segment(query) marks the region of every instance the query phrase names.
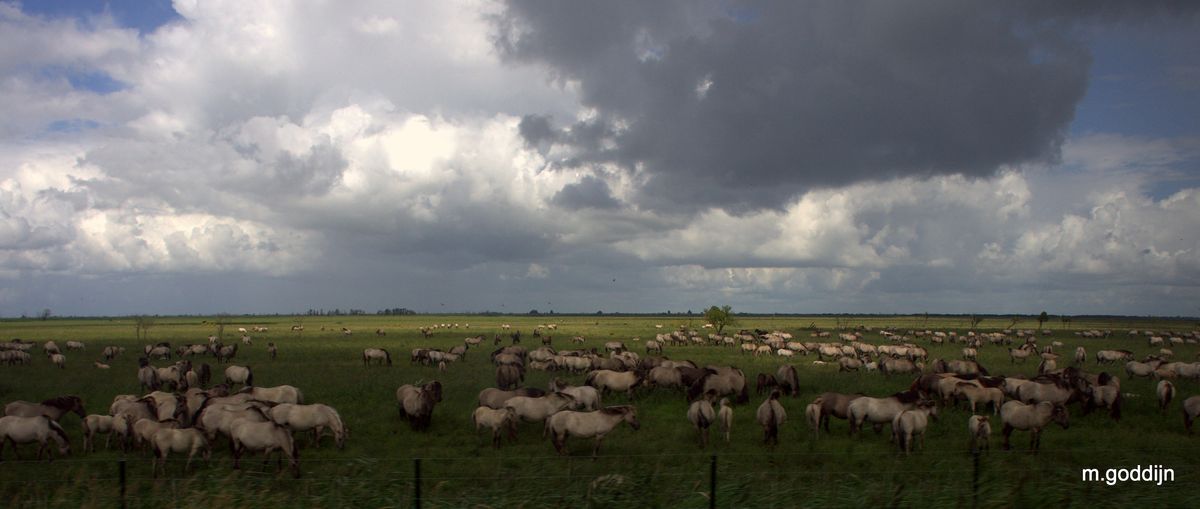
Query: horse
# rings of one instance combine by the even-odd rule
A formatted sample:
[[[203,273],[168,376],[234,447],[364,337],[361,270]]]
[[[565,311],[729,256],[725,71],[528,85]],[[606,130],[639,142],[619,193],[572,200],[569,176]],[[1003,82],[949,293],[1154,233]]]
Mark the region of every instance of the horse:
[[[331,407],[323,404],[307,404],[281,403],[269,409],[266,415],[274,422],[284,426],[293,432],[302,432],[311,430],[313,434],[313,445],[319,449],[321,436],[326,428],[330,430],[337,448],[343,450],[347,436],[347,430],[338,412]]]
[[[847,419],[849,415],[849,405],[851,401],[863,396],[862,394],[856,394],[850,395],[833,392],[827,392],[819,395],[813,402],[820,402],[821,411],[820,416],[820,420],[826,432],[829,432],[829,418],[831,415],[840,419]]]
[[[285,427],[271,421],[257,422],[242,417],[233,421],[230,425],[230,431],[234,460],[233,469],[239,469],[240,457],[247,451],[255,452],[262,451],[266,459],[273,451],[278,450],[281,454],[276,467],[281,469],[282,457],[286,456],[295,477],[300,477],[299,462],[299,451],[295,444],[290,431]]]
[[[783,394],[789,395],[795,397],[799,397],[800,393],[797,371],[794,366],[788,365],[784,365],[778,368],[776,375],[779,383],[779,388]]]
[[[1001,418],[1003,426],[1004,443],[1002,447],[1006,450],[1010,449],[1010,437],[1013,430],[1027,430],[1031,432],[1031,450],[1036,451],[1040,446],[1040,431],[1052,421],[1059,424],[1064,429],[1069,429],[1069,415],[1065,405],[1044,401],[1034,404],[1028,404],[1018,401],[1008,401],[1001,409]]]
[[[756,394],[760,395],[774,387],[778,387],[779,383],[774,375],[763,373],[759,373],[756,377]],[[678,374],[677,370],[675,374]]]
[[[4,415],[8,416],[29,417],[44,415],[57,423],[63,415],[69,412],[76,413],[81,419],[87,416],[81,397],[73,395],[66,395],[45,400],[40,403],[35,403],[19,400],[8,403],[4,408]]]
[[[511,439],[515,440],[516,436],[515,426],[516,422],[516,409],[509,407],[499,409],[495,409],[485,406],[481,406],[476,408],[472,415],[472,422],[474,425],[477,433],[483,427],[488,427],[492,429],[493,447],[499,448],[502,430],[507,430]]]
[[[560,378],[556,378],[550,382],[549,389],[554,392],[562,392],[571,396],[575,399],[580,410],[598,410],[601,406],[601,394],[596,388],[589,386],[572,386],[568,384]]]
[[[540,422],[557,412],[568,408],[579,409],[576,400],[568,394],[560,392],[552,392],[539,397],[516,396],[506,401],[505,408],[513,409],[518,419],[525,422]]]
[[[1064,380],[1058,377],[1049,377],[1051,378],[1035,379],[1016,388],[1016,399],[1024,403],[1035,403],[1046,401],[1056,404],[1067,404],[1080,399],[1078,389],[1071,386]]]
[[[688,401],[693,401],[709,390],[716,390],[719,395],[735,395],[735,403],[744,403],[749,401],[746,379],[742,370],[734,367],[727,367],[705,366],[704,374],[689,387],[687,394]]]
[[[990,438],[991,430],[989,417],[985,415],[972,415],[968,421],[969,447],[970,451],[974,452],[978,450],[980,442],[982,442],[982,448],[986,449],[990,449]]]
[[[924,436],[930,417],[937,417],[937,406],[931,402],[923,401],[913,409],[904,411],[896,415],[892,422],[892,433],[893,439],[906,456],[911,453],[913,437],[919,437],[921,450],[924,445]]]
[[[503,389],[507,389],[516,388],[520,383],[524,381],[524,371],[519,365],[509,364],[503,364],[496,367],[496,376],[497,386]]]
[[[778,436],[779,428],[785,423],[787,418],[786,411],[778,400],[781,394],[779,390],[773,390],[768,398],[757,408],[756,415],[756,420],[764,428],[764,443],[770,445],[777,445],[779,441]]]
[[[1075,350],[1074,356],[1074,360],[1075,364],[1080,365],[1086,363],[1087,355],[1086,349],[1082,346],[1078,346]]]
[[[293,404],[304,404],[304,397],[302,391],[295,387],[290,385],[282,385],[273,387],[259,387],[247,386],[240,390],[237,394],[247,394],[251,398],[256,400],[278,404],[288,403]]]
[[[247,387],[253,385],[253,374],[252,369],[248,366],[231,365],[226,368],[225,372],[225,383],[231,386],[234,384],[242,384]]]
[[[1088,415],[1095,407],[1100,407],[1109,409],[1111,418],[1115,421],[1120,422],[1123,397],[1119,386],[1109,385],[1089,385],[1086,390],[1085,395],[1087,396],[1084,408],[1084,415]]]
[[[427,430],[430,423],[434,405],[442,400],[442,388],[440,382],[433,381],[419,387],[406,384],[397,389],[396,393],[401,418],[408,418],[411,428],[418,431]]]
[[[1010,363],[1015,363],[1018,359],[1023,362],[1030,356],[1032,352],[1030,349],[1022,348],[1009,348]]]
[[[388,366],[392,366],[392,361],[389,353],[385,349],[377,348],[368,348],[363,350],[362,356],[363,364],[368,366],[372,360],[377,360],[381,366],[385,361]]]
[[[478,396],[478,402],[480,406],[485,406],[494,409],[503,409],[507,401],[513,397],[519,396],[538,397],[545,395],[545,391],[535,388],[520,388],[513,390],[503,390],[495,388],[486,388],[481,391]]]
[[[970,404],[971,412],[975,414],[977,403],[992,404],[994,415],[997,415],[1005,400],[1004,392],[998,388],[982,387],[973,383],[959,382],[955,387],[954,394],[963,396]]]
[[[179,423],[173,419],[163,421],[159,421],[152,419],[143,418],[135,421],[132,431],[134,445],[140,448],[143,443],[148,444],[152,444],[152,439],[154,434],[161,429],[178,428]]]
[[[276,360],[278,350],[274,342],[268,342],[267,349],[268,356],[272,360]]]
[[[166,458],[170,452],[187,453],[188,457],[185,465],[184,472],[189,472],[192,460],[197,452],[203,451],[203,457],[205,461],[209,461],[211,456],[211,447],[203,432],[194,428],[187,428],[183,429],[160,429],[152,435],[150,442],[157,459],[153,461],[154,471],[153,476],[157,477],[160,470],[165,473]]]
[[[1165,414],[1167,407],[1175,395],[1175,386],[1169,381],[1163,380],[1158,383],[1156,389],[1156,393],[1159,402],[1160,412]]]
[[[730,440],[731,429],[733,420],[733,411],[729,404],[728,398],[721,398],[719,404],[719,408],[717,412],[717,419],[720,424],[722,432],[724,436],[724,440],[728,443]]]
[[[1182,406],[1185,428],[1190,435],[1192,432],[1192,424],[1195,419],[1200,416],[1200,396],[1192,396],[1183,401]]]
[[[881,430],[883,424],[892,422],[897,414],[903,411],[913,409],[921,398],[918,392],[910,389],[884,398],[879,398],[863,396],[855,399],[848,404],[848,418],[850,422],[850,435],[852,436],[861,429],[864,422],[869,421],[873,423],[877,432]]]
[[[571,436],[583,438],[595,438],[592,457],[595,458],[604,439],[619,423],[626,422],[635,431],[640,428],[636,407],[628,405],[606,407],[596,411],[584,412],[566,410],[556,413],[546,420],[546,430],[551,436],[556,451],[561,455],[567,455],[566,439]]]
[[[89,452],[94,452],[95,446],[95,435],[98,433],[103,433],[107,435],[105,449],[109,447],[115,418],[111,415],[89,414],[82,420],[82,428],[84,440],[83,450]]]
[[[805,419],[814,432],[814,439],[819,438],[819,433],[822,416],[822,406],[823,400],[819,397],[805,407]]]
[[[203,430],[210,443],[214,441],[218,432],[231,437],[231,427],[234,421],[241,420],[247,420],[259,422],[271,421],[262,404],[250,402],[232,404],[228,403],[210,403],[215,400],[210,398],[195,416],[194,421],[197,428]]]
[[[37,454],[37,459],[41,459],[43,452],[46,448],[48,440],[54,440],[58,446],[60,456],[68,456],[70,452],[70,444],[69,439],[65,431],[59,424],[49,417],[44,415],[26,416],[8,415],[0,418],[0,461],[2,461],[4,443],[9,442],[13,444],[14,455],[20,458],[15,445],[36,442],[40,444]],[[53,461],[52,453],[48,460]]]
[[[629,371],[623,372],[602,369],[589,372],[585,380],[586,385],[594,387],[604,394],[610,391],[625,392],[628,398],[633,398],[635,388],[641,384],[642,380],[636,372]]]
[[[1133,360],[1133,352],[1126,350],[1101,350],[1096,353],[1096,364],[1108,363],[1112,363],[1124,360]]]
[[[706,393],[704,398],[698,400],[692,403],[689,407],[686,414],[688,419],[699,432],[700,440],[700,446],[702,449],[706,447],[708,442],[709,429],[716,417],[711,400],[716,397],[716,392],[711,390]]]

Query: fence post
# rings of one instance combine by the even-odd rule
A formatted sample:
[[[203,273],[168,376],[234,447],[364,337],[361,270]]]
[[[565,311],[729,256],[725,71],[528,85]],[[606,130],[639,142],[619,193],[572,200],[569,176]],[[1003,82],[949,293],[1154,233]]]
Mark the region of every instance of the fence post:
[[[973,452],[973,469],[972,482],[973,508],[978,508],[979,504],[979,486],[980,464],[980,452],[977,447]]]
[[[414,505],[415,509],[420,509],[422,504],[421,493],[421,458],[414,458]]]
[[[709,502],[709,508],[714,509],[717,507],[716,500],[717,474],[717,457],[715,454],[710,456],[710,471]]]
[[[122,509],[126,509],[126,460],[122,458],[118,460],[119,495],[119,504]]]

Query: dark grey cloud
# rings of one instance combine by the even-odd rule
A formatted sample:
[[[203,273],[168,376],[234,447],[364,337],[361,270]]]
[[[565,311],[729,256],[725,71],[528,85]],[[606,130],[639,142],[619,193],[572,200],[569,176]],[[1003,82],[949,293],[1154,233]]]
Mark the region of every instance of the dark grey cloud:
[[[638,204],[654,208],[719,203],[733,210],[774,207],[802,190],[868,180],[956,173],[987,177],[1006,165],[1057,160],[1066,131],[1086,90],[1091,55],[1071,30],[1079,20],[1121,18],[1163,11],[1172,4],[1154,4],[1146,10],[1084,3],[1048,9],[1032,4],[998,4],[939,0],[922,2],[758,2],[734,8],[722,3],[668,2],[573,2],[510,0],[504,13],[495,19],[497,47],[508,60],[547,66],[555,77],[578,82],[582,104],[597,109],[596,117],[562,128],[558,142],[575,149],[560,164],[612,162],[648,177]],[[543,116],[521,125],[531,143],[547,140]]]
[[[553,197],[552,202],[561,207],[571,210],[576,210],[588,208],[601,209],[608,209],[617,208],[620,204],[612,195],[610,188],[605,181],[593,176],[586,176],[578,182],[566,185]]]

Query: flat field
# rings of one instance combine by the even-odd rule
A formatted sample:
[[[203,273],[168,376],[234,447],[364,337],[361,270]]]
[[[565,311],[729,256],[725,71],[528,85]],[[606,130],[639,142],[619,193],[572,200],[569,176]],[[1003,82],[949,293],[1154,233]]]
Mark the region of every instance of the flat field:
[[[763,397],[751,394],[751,403],[735,407],[732,442],[715,439],[703,450],[685,416],[687,405],[681,391],[641,390],[631,402],[622,395],[608,395],[604,404],[636,404],[642,429],[619,426],[605,441],[597,459],[590,458],[591,442],[570,439],[571,456],[559,458],[538,423],[521,425],[518,441],[493,450],[487,433],[475,434],[470,418],[479,390],[494,385],[491,338],[506,323],[521,331],[525,347],[541,346],[531,333],[537,324],[555,323],[554,347],[572,349],[571,336],[587,338],[581,347],[602,349],[605,341],[620,340],[642,355],[644,340],[685,325],[700,330],[699,317],[549,316],[381,316],[325,317],[229,317],[224,334],[226,344],[238,340],[237,327],[269,326],[240,349],[233,363],[253,367],[257,386],[288,384],[302,388],[307,402],[335,406],[352,432],[344,450],[334,448],[328,438],[319,449],[300,436],[302,477],[297,479],[257,460],[244,461],[242,471],[233,471],[227,443],[220,438],[210,461],[185,474],[182,461],[171,461],[166,477],[152,480],[149,453],[114,449],[83,453],[80,418],[70,414],[60,421],[72,437],[73,455],[50,462],[32,461],[35,446],[20,446],[22,461],[7,446],[0,467],[0,507],[116,507],[121,499],[120,460],[126,464],[125,499],[129,507],[413,507],[416,501],[416,461],[419,457],[421,507],[708,507],[715,455],[716,502],[719,507],[872,506],[989,507],[1168,507],[1196,505],[1200,474],[1200,437],[1185,434],[1179,402],[1200,392],[1200,381],[1177,380],[1178,396],[1166,415],[1158,412],[1152,379],[1129,379],[1120,365],[1095,366],[1094,351],[1106,348],[1132,349],[1139,359],[1156,351],[1143,336],[1129,337],[1128,329],[1188,331],[1200,328],[1194,321],[1147,320],[1051,322],[1052,334],[1038,342],[1062,341],[1060,366],[1067,365],[1076,345],[1088,349],[1087,371],[1120,374],[1126,399],[1123,418],[1116,423],[1101,411],[1086,416],[1073,404],[1069,430],[1054,426],[1044,433],[1040,453],[1030,454],[1028,433],[1015,432],[1012,451],[1001,451],[998,417],[990,450],[974,457],[967,451],[967,410],[945,408],[926,436],[924,448],[904,458],[883,434],[867,431],[851,439],[846,421],[833,420],[831,434],[815,438],[803,421],[804,406],[822,391],[837,391],[882,396],[906,389],[914,377],[838,372],[835,365],[813,366],[814,357],[753,357],[731,348],[712,346],[667,347],[666,357],[742,367],[749,379],[789,362],[799,370],[802,394],[782,401],[789,415],[778,447],[767,449],[753,414]],[[135,372],[142,347],[131,319],[55,319],[0,321],[3,339],[84,341],[86,351],[67,351],[67,369],[54,368],[36,346],[32,366],[0,366],[0,402],[75,394],[83,398],[89,413],[105,413],[114,395],[140,392]],[[782,329],[807,342],[811,326],[833,331],[839,325],[966,332],[967,323],[959,318],[869,317],[740,317],[736,328]],[[430,430],[417,433],[398,418],[394,393],[398,385],[436,379],[444,383],[444,401],[435,408]],[[203,342],[216,331],[211,318],[161,316],[149,330],[149,341],[169,341],[173,346]],[[414,347],[450,348],[479,333],[489,340],[445,372],[408,362]],[[1172,468],[1173,482],[1082,482],[1081,470],[1140,467]],[[984,346],[978,360],[994,374],[1034,375],[1037,361],[1011,364],[1004,347]],[[382,347],[393,353],[394,366],[362,366],[362,349]],[[525,384],[545,388],[554,375],[582,385],[583,375],[530,371]],[[91,366],[107,344],[129,349],[105,371]],[[929,350],[930,358],[959,359],[962,344],[933,345],[914,339]],[[1173,345],[1175,360],[1196,361],[1197,344]],[[442,323],[460,325],[423,339],[417,328]],[[1111,337],[1085,340],[1072,331],[1111,328]],[[987,319],[977,329],[989,332],[1010,326],[1007,320]],[[278,345],[279,359],[268,360],[266,343]],[[221,380],[223,368],[207,357],[214,370],[214,382]],[[884,344],[879,332],[870,332],[865,342]],[[1028,319],[1012,327],[1034,329],[1038,323]],[[293,324],[303,324],[304,332],[290,332]]]

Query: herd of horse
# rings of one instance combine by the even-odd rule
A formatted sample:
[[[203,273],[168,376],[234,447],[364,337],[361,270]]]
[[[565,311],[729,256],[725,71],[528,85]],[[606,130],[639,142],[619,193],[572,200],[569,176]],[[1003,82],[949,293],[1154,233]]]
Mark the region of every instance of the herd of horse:
[[[79,396],[59,396],[39,402],[15,401],[8,403],[0,420],[0,460],[5,444],[39,444],[36,456],[41,459],[52,441],[61,456],[70,454],[70,439],[59,421],[72,412],[81,418],[85,451],[95,451],[97,435],[106,435],[105,448],[115,436],[123,450],[138,448],[152,452],[155,475],[163,471],[169,454],[187,454],[186,471],[197,454],[207,461],[215,444],[224,437],[229,443],[236,469],[245,453],[277,454],[278,469],[286,458],[293,475],[299,476],[299,447],[294,434],[312,432],[311,444],[316,448],[327,430],[341,449],[350,433],[337,411],[329,405],[305,402],[302,390],[290,385],[256,387],[252,368],[233,364],[226,366],[224,383],[210,386],[211,367],[186,359],[156,368],[150,359],[171,357],[169,345],[147,345],[136,374],[145,394],[115,396],[107,414],[88,414]],[[496,348],[489,357],[497,385],[480,391],[470,419],[476,431],[490,429],[493,448],[501,446],[506,436],[514,440],[521,423],[538,423],[558,454],[569,454],[567,438],[593,439],[592,456],[596,456],[605,438],[623,422],[635,431],[641,427],[634,401],[640,391],[678,390],[688,402],[685,418],[696,430],[700,448],[708,447],[710,427],[717,426],[726,442],[730,441],[735,405],[749,403],[751,383],[744,371],[732,365],[705,365],[661,356],[666,341],[656,341],[643,357],[618,342],[605,343],[606,355],[593,350],[554,350],[547,342],[532,350],[520,346],[514,333],[513,345]],[[963,349],[964,360],[923,359],[877,347],[875,360],[862,355],[862,347],[849,348],[855,354],[839,358],[840,371],[875,363],[885,372],[908,372],[894,360],[914,365],[916,376],[903,391],[882,395],[823,392],[804,407],[804,419],[816,439],[829,430],[831,417],[847,421],[851,437],[868,424],[879,434],[888,425],[891,438],[903,455],[923,446],[926,431],[944,409],[961,405],[968,409],[967,438],[972,451],[989,447],[992,423],[1000,424],[1006,450],[1015,431],[1029,431],[1031,451],[1039,449],[1042,432],[1052,425],[1070,428],[1069,406],[1080,405],[1084,414],[1103,408],[1113,420],[1120,420],[1124,398],[1120,378],[1106,372],[1088,373],[1078,354],[1075,365],[1061,369],[1044,362],[1055,358],[1031,342],[1008,351],[1012,363],[1037,354],[1043,361],[1035,377],[993,375],[974,359],[986,342]],[[796,366],[785,362],[773,373],[760,373],[754,378],[756,394],[764,397],[753,414],[767,446],[775,446],[788,419],[783,397],[798,398],[804,390]],[[443,400],[443,385],[437,380],[401,385],[395,392],[398,415],[419,433],[431,429],[435,406]],[[1128,350],[1104,350],[1096,356],[1097,364],[1126,361],[1129,376],[1163,376],[1154,393],[1164,413],[1175,396],[1174,376],[1189,373],[1190,363],[1163,371],[1164,359],[1133,360]],[[484,347],[479,336],[447,352],[432,348],[413,349],[412,362],[440,365],[465,359],[468,349]],[[384,348],[366,348],[361,355],[364,366],[392,366],[392,355]],[[545,390],[523,385],[528,369],[558,372]],[[1184,399],[1181,406],[1187,432],[1200,414],[1200,395]],[[201,349],[228,363],[236,354],[237,346]],[[628,403],[604,407],[602,400],[620,393]],[[574,386],[564,376],[583,373],[583,384]],[[105,349],[106,361],[121,352]],[[815,352],[836,350],[819,344]]]

